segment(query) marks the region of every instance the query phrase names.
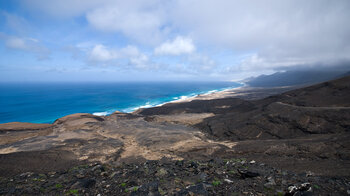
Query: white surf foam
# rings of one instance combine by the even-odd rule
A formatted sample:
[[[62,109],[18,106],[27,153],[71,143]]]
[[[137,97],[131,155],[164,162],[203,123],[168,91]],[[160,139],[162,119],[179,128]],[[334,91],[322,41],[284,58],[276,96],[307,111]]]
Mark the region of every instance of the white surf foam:
[[[196,97],[200,95],[207,95],[218,92],[241,88],[243,86],[240,86],[236,87],[232,87],[217,89],[208,91],[204,91],[195,93],[193,93],[186,95],[178,96],[171,98],[174,100],[161,103],[156,103],[146,102],[145,104],[135,107],[131,107],[120,110],[120,111],[128,113],[130,113],[142,108],[146,108],[157,107],[162,106],[168,103],[174,103],[188,100]],[[110,111],[105,111],[107,112],[96,112],[92,114],[95,115],[100,116],[104,116],[114,113]]]
[[[97,112],[93,113],[93,115],[100,116],[106,116],[112,113],[110,112]]]

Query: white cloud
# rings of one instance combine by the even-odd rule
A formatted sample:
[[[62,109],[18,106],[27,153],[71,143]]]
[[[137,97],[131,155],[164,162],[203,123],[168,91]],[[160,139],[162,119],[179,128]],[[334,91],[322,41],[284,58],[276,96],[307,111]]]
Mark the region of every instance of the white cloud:
[[[120,50],[120,51],[123,55],[124,56],[132,57],[136,56],[140,56],[140,52],[136,46],[133,46],[129,45],[125,47]]]
[[[141,54],[141,55],[130,58],[130,64],[136,66],[137,68],[146,69],[149,67],[149,60],[148,56],[147,56],[143,54]]]
[[[198,55],[192,55],[189,57],[189,61],[191,65],[196,66],[197,69],[195,70],[200,70],[198,71],[203,72],[213,71],[216,67],[216,62],[207,56],[196,54]]]
[[[101,61],[99,62],[109,61],[117,59],[132,58],[136,58],[141,57],[144,59],[146,59],[142,56],[146,56],[140,52],[136,46],[133,46],[129,45],[123,48],[118,49],[108,48],[105,46],[101,44],[96,44],[89,52],[89,59],[93,61]]]
[[[277,68],[308,64],[314,64],[318,62],[329,62],[341,59],[350,59],[349,55],[350,51],[350,43],[348,38],[350,34],[350,27],[347,23],[350,16],[350,2],[343,0],[333,2],[324,0],[316,1],[283,1],[269,0],[264,2],[257,0],[250,1],[238,0],[233,1],[227,0],[210,1],[190,0],[181,0],[176,3],[172,13],[173,24],[183,31],[191,32],[192,37],[203,42],[210,43],[218,47],[229,49],[236,51],[250,53],[254,52],[256,55],[248,58],[240,64],[242,69],[273,69]]]
[[[193,43],[192,39],[188,38],[183,38],[185,37],[178,36],[172,41],[168,41],[155,48],[154,53],[157,55],[176,55],[189,54],[194,52],[196,48],[195,47]]]
[[[38,60],[43,60],[48,59],[50,54],[50,50],[41,44],[39,40],[32,38],[25,38],[13,36],[6,35],[4,34],[0,34],[0,38],[4,40],[6,48],[13,50],[22,51],[32,53],[36,55]]]
[[[145,54],[141,53],[136,46],[133,46],[129,45],[123,48],[117,49],[108,48],[102,44],[98,44],[93,47],[88,53],[88,59],[91,63],[98,64],[107,65],[105,64],[112,65],[119,65],[126,61],[128,62],[127,65],[132,66],[136,68],[144,69],[149,67],[149,57]]]
[[[30,48],[27,44],[24,39],[19,38],[15,37],[11,37],[6,40],[6,43],[5,43],[8,48],[24,50],[28,50]]]
[[[147,1],[140,0],[131,2],[125,1],[115,1],[105,6],[101,6],[91,11],[87,12],[86,17],[89,23],[94,27],[99,30],[109,32],[119,32],[125,35],[130,38],[139,42],[150,44],[158,43],[166,33],[167,29],[162,27],[166,21],[166,16],[163,9],[159,9],[158,4],[159,2],[160,6],[162,2],[157,0],[149,0]]]
[[[153,52],[157,55],[176,55],[192,53],[195,49],[192,38],[202,43],[217,47],[238,51],[255,52],[260,61],[249,58],[239,65],[244,69],[269,69],[293,66],[324,61],[333,61],[339,59],[349,59],[350,45],[347,37],[350,35],[350,27],[347,20],[350,16],[348,10],[350,6],[350,2],[341,0],[335,3],[324,0],[318,1],[282,1],[271,0],[267,3],[256,0],[251,1],[237,0],[233,1],[225,0],[211,1],[189,0],[180,0],[166,3],[154,1],[148,5],[145,1],[139,1],[132,3],[117,3],[93,10],[87,14],[88,21],[96,28],[105,31],[121,32],[128,37],[146,43],[149,39],[153,44],[160,40],[165,40],[174,33],[190,34],[192,39],[178,37],[172,41],[167,41],[157,47]]]
[[[181,0],[173,1],[151,0],[135,0],[131,1],[117,0],[87,0],[82,3],[78,0],[54,0],[50,1],[42,0],[23,0],[24,4],[33,10],[55,16],[66,17],[85,16],[89,25],[98,31],[121,34],[134,44],[142,44],[147,47],[159,46],[154,49],[155,58],[164,55],[172,55],[193,54],[196,49],[194,42],[200,46],[208,46],[217,48],[225,51],[229,50],[240,55],[254,53],[239,63],[231,65],[239,68],[229,70],[243,71],[269,69],[277,69],[320,62],[333,62],[339,60],[350,60],[350,26],[348,22],[350,15],[350,1],[346,0],[331,1],[327,0],[281,0],[248,0]],[[144,59],[138,50],[134,48],[113,50],[100,46],[91,51],[92,59],[100,61],[111,61],[127,56],[130,63],[136,64]],[[178,37],[171,41],[168,40],[175,35],[189,35],[192,38]],[[212,67],[213,63],[205,63],[206,70]],[[151,56],[146,55],[148,61],[152,61]],[[20,47],[21,43],[11,43]],[[134,53],[134,55],[128,55],[124,53]],[[204,48],[198,48],[200,52]],[[197,66],[199,72],[201,67]]]
[[[99,44],[100,45],[96,45],[91,51],[90,56],[89,54],[89,59],[93,61],[107,61],[115,59],[118,57],[117,51],[109,50],[103,45]]]

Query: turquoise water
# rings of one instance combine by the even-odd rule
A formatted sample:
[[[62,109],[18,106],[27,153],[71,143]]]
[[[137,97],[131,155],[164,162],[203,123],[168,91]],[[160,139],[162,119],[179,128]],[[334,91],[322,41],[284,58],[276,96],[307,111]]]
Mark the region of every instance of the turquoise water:
[[[22,83],[4,83],[0,84],[0,123],[13,122],[13,121],[20,122],[51,123],[58,118],[75,113],[91,113],[97,115],[108,115],[115,111],[131,112],[139,108],[146,107],[151,107],[168,102],[176,100],[183,99],[201,94],[233,88],[239,87],[240,84],[232,82],[120,82],[118,83]]]

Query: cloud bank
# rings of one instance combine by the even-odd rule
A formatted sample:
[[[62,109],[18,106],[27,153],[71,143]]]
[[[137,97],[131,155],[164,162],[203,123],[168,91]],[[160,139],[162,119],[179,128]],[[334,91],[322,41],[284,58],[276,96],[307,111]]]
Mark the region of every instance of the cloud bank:
[[[53,21],[66,21],[74,19],[84,20],[83,24],[87,26],[91,31],[123,39],[123,44],[118,44],[112,40],[96,42],[84,51],[87,62],[106,65],[141,68],[158,69],[162,66],[164,70],[176,72],[185,72],[195,74],[206,74],[211,73],[218,76],[286,69],[321,64],[330,66],[342,62],[350,61],[350,25],[348,25],[350,16],[350,1],[346,0],[331,1],[327,0],[311,0],[307,1],[299,0],[268,0],[264,1],[256,0],[176,0],[172,1],[150,0],[135,0],[131,1],[115,0],[87,0],[83,2],[78,0],[21,0],[22,8],[32,13],[42,15]],[[35,42],[14,36],[10,39],[6,39],[6,47],[29,51],[36,50],[31,45]]]

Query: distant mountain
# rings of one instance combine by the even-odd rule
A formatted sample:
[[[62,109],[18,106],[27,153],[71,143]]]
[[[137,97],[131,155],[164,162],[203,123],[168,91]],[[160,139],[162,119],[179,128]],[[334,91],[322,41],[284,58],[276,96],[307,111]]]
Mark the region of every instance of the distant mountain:
[[[248,85],[254,87],[272,87],[285,86],[304,85],[313,84],[322,82],[350,75],[350,71],[346,72],[337,70],[323,70],[319,71],[313,70],[303,70],[299,71],[293,71],[279,72],[269,75],[261,75],[257,77],[247,78],[244,82]]]

